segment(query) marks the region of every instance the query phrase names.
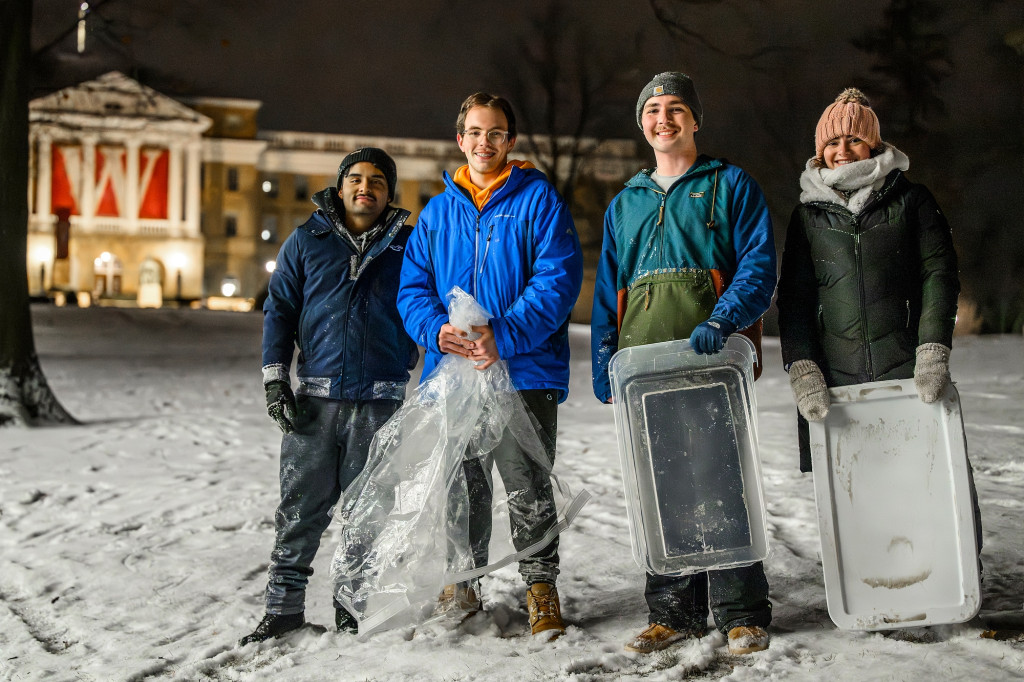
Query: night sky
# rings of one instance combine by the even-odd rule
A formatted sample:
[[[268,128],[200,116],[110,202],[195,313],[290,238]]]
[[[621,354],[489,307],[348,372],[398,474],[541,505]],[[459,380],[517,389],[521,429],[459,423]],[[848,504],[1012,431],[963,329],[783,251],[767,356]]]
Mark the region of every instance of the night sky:
[[[260,124],[265,128],[422,137],[448,136],[460,99],[476,89],[500,89],[500,68],[515,69],[517,37],[528,34],[528,20],[542,15],[548,1],[526,0],[513,3],[431,2],[404,0],[376,3],[246,0],[203,2],[196,0],[105,0],[91,19],[86,57],[76,55],[72,35],[47,53],[54,66],[37,84],[43,90],[89,77],[115,66],[169,94],[238,97],[264,100]],[[664,0],[658,4],[686,9],[687,23],[702,37],[687,44],[670,37],[647,0],[579,0],[560,3],[602,52],[614,51],[623,70],[635,75],[631,98],[653,73],[683,69],[695,78],[709,113],[731,106],[742,107],[748,74],[739,60],[716,53],[716,49],[739,55],[768,45],[790,51],[784,60],[797,59],[819,73],[826,93],[842,87],[842,77],[862,70],[848,39],[879,16],[886,0],[861,0],[852,14],[845,3],[806,1],[706,2],[694,5]],[[76,22],[79,3],[72,0],[36,0],[33,44],[43,46]],[[766,61],[767,71],[752,72],[759,78],[778,79],[784,70]]]
[[[882,137],[910,155],[911,178],[932,188],[953,224],[966,291],[989,301],[1014,299],[1013,307],[1024,308],[1024,226],[1018,204],[1024,192],[1024,59],[1004,43],[1007,32],[1024,28],[1024,0],[860,0],[856,3],[807,0],[566,0],[558,3],[567,16],[558,66],[570,66],[578,43],[591,50],[584,62],[615,81],[605,92],[603,121],[590,132],[642,141],[634,121],[635,96],[654,73],[678,69],[693,76],[706,113],[697,140],[699,150],[738,163],[761,183],[775,218],[778,245],[798,194],[797,178],[813,148],[813,130],[820,113],[846,85],[864,88],[880,117]],[[372,3],[248,0],[96,0],[85,57],[74,53],[74,35],[55,40],[77,21],[78,3],[70,0],[36,0],[32,42],[38,53],[34,67],[35,96],[117,69],[168,95],[230,97],[262,100],[261,129],[452,139],[458,106],[467,94],[482,89],[509,95],[509,74],[522,73],[521,55],[538,47],[537,31],[529,27],[552,3],[547,0],[522,0],[513,3],[429,2],[406,0]],[[882,71],[879,56],[856,48],[853,40],[885,25],[884,10],[900,3],[934,9],[934,18],[923,12],[919,35],[935,34],[941,49],[929,95],[935,99],[916,135],[904,135],[894,123],[909,95]],[[658,8],[680,17],[687,35],[672,35],[655,15]],[[561,108],[573,106],[579,98],[569,86],[555,97]],[[893,42],[889,63],[899,66],[904,46]],[[517,111],[530,106],[512,96]]]

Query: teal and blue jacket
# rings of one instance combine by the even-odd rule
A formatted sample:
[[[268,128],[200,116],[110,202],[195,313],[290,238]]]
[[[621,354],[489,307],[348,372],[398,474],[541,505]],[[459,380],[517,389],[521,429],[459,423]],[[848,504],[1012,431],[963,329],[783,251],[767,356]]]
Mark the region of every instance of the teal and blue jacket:
[[[741,330],[755,324],[770,306],[777,279],[773,227],[764,196],[756,182],[742,170],[726,161],[701,155],[690,169],[665,192],[651,177],[652,170],[640,171],[613,200],[605,214],[603,242],[596,280],[592,316],[592,354],[594,391],[598,399],[605,402],[611,395],[608,373],[610,357],[621,347],[688,337],[694,326],[712,316],[726,319]]]

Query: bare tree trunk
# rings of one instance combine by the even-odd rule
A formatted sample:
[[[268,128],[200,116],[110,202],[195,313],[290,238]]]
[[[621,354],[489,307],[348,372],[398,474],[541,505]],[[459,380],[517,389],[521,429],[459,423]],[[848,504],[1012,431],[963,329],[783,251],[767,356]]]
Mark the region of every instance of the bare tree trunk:
[[[76,422],[57,400],[46,382],[36,355],[30,314],[26,263],[28,219],[28,119],[30,36],[32,0],[0,0],[0,179],[0,319],[0,427],[13,424],[34,425]]]

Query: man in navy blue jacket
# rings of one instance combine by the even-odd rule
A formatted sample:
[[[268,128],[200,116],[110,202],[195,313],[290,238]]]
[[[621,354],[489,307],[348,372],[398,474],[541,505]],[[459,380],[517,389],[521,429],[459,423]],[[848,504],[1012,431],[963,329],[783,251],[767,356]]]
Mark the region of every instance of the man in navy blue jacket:
[[[282,244],[264,308],[263,374],[268,410],[283,432],[280,462],[281,501],[275,516],[276,540],[269,566],[265,616],[254,632],[241,640],[241,645],[278,636],[303,625],[305,589],[321,536],[331,521],[329,510],[364,467],[373,435],[399,409],[419,351],[404,330],[396,305],[403,254],[411,229],[405,224],[410,212],[389,205],[394,196],[397,177],[395,163],[383,150],[363,147],[347,155],[339,167],[336,186],[319,191],[312,199],[319,209]],[[356,620],[335,601],[337,627],[341,631],[356,631]],[[296,345],[298,386],[293,395],[290,368]]]
[[[445,191],[428,202],[409,241],[398,304],[408,333],[427,350],[423,374],[426,378],[445,352],[470,358],[482,372],[500,359],[506,362],[513,383],[540,426],[539,436],[554,460],[558,404],[567,397],[569,372],[568,318],[582,285],[582,259],[578,237],[566,204],[545,176],[529,163],[507,159],[516,142],[516,121],[508,100],[481,91],[463,102],[456,124],[458,143],[468,162],[452,175],[444,174]],[[556,521],[550,478],[507,432],[500,445],[481,458],[470,452],[464,466],[470,493],[470,538],[477,568],[486,564],[490,532],[491,492],[487,482],[491,465],[496,465],[507,491],[515,545],[519,550],[540,542]],[[559,564],[556,538],[518,565],[528,587],[527,599],[532,633],[558,636],[564,629],[555,583]],[[461,331],[449,323],[444,298],[455,285],[472,295],[493,316],[487,324]],[[478,585],[448,586],[442,594],[441,608],[453,606],[471,612],[480,608]],[[474,341],[466,338],[470,331],[481,335]]]

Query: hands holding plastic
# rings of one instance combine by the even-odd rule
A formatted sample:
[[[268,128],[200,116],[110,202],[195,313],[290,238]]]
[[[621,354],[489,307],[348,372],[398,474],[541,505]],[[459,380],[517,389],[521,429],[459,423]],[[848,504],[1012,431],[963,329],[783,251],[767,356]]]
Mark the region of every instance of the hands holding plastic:
[[[278,380],[265,383],[266,398],[268,413],[277,423],[283,433],[288,434],[293,432],[296,413],[295,397],[291,388],[287,382]]]
[[[714,354],[721,351],[728,336],[737,330],[733,323],[722,317],[712,317],[696,326],[689,339],[689,342],[694,351],[700,354]]]
[[[817,364],[810,360],[800,360],[795,362],[790,366],[789,375],[791,385],[800,414],[809,421],[821,421],[827,416],[830,405],[830,400],[827,386],[823,374]]]
[[[500,359],[498,353],[492,328],[488,325],[472,326],[469,333],[455,327],[449,323],[445,323],[441,328],[438,337],[438,342],[441,352],[455,354],[473,361],[475,369],[482,370],[486,369]]]
[[[921,400],[926,403],[933,403],[941,396],[950,382],[950,376],[948,366],[951,349],[940,343],[926,343],[918,346],[916,350],[916,360],[914,378],[916,389]]]

